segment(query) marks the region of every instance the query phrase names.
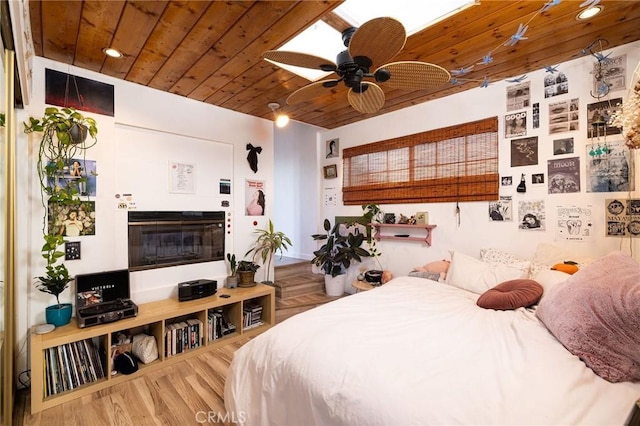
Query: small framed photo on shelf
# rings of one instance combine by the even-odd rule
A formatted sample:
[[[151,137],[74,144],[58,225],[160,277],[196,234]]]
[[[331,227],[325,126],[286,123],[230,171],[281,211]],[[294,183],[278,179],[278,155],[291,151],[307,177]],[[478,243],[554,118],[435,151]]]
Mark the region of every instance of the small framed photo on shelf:
[[[324,178],[326,179],[337,178],[337,166],[338,165],[334,164],[332,165],[324,166]]]
[[[418,224],[422,224],[427,225],[429,221],[428,220],[428,212],[417,212],[415,217],[416,221],[415,223]]]

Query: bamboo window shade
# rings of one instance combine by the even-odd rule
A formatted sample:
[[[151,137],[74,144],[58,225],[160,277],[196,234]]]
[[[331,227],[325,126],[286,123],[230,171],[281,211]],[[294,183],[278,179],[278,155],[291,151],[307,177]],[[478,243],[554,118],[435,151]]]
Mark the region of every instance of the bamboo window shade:
[[[498,117],[493,117],[477,121],[343,149],[343,201],[345,205],[357,205],[366,203],[389,204],[424,203],[429,202],[484,201],[498,200],[499,187],[498,160]]]

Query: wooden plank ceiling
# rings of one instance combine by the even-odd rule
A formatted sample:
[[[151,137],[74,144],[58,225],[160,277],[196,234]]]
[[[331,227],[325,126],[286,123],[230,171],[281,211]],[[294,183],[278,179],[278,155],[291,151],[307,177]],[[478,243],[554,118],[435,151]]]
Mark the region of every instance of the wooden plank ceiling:
[[[347,102],[347,88],[341,84],[326,90],[326,94],[311,101],[293,106],[286,106],[287,95],[310,82],[261,59],[263,52],[279,47],[319,19],[323,19],[341,31],[351,25],[331,13],[342,1],[115,1],[79,1],[29,0],[29,8],[36,55],[240,112],[264,118],[273,117],[267,103],[276,102],[295,120],[326,128],[337,127],[477,87],[485,77],[494,82],[515,77],[585,55],[584,50],[596,40],[608,49],[640,39],[640,1],[602,1],[603,12],[590,21],[577,21],[575,17],[583,0],[564,0],[544,13],[538,13],[546,1],[483,1],[408,38],[404,48],[393,60],[413,60],[433,63],[452,70],[475,64],[474,69],[457,85],[447,84],[433,91],[395,90],[383,87],[386,99],[384,107],[374,115],[356,112]],[[530,24],[524,38],[514,46],[503,46],[517,30],[519,23]],[[125,53],[121,59],[107,58],[101,51],[109,45]],[[477,64],[490,51],[494,60],[488,64]]]

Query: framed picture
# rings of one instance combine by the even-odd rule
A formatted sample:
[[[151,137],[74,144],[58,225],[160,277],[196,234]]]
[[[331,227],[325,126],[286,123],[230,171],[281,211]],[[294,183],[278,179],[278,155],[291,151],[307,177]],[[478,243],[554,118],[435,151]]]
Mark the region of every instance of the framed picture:
[[[332,165],[324,166],[324,178],[329,179],[333,178],[337,178],[337,166],[338,165],[334,164]]]

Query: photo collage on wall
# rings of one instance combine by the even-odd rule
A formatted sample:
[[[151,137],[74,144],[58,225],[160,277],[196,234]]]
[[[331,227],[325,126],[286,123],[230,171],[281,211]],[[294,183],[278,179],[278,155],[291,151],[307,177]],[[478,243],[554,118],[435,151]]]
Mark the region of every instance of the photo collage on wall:
[[[545,98],[547,98],[565,94],[567,94],[569,90],[569,82],[566,74],[562,72],[552,73],[546,76],[544,80],[544,90]]]
[[[552,134],[565,132],[579,130],[579,101],[578,97],[573,99],[556,102],[549,104],[549,134]]]
[[[635,182],[633,159],[630,151],[625,146],[623,141],[619,140],[605,143],[595,143],[586,145],[586,172],[587,192],[607,192],[630,191],[635,190]]]
[[[635,238],[640,237],[640,199],[607,199],[605,202],[605,215],[607,226],[607,232],[606,236],[619,237],[631,237]]]

